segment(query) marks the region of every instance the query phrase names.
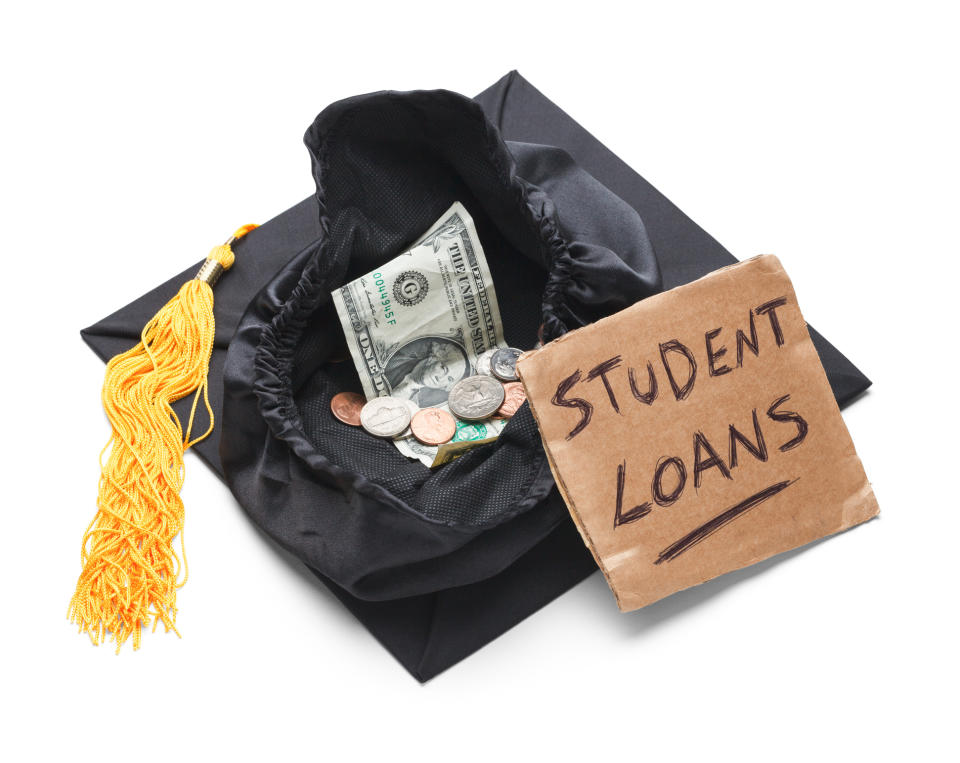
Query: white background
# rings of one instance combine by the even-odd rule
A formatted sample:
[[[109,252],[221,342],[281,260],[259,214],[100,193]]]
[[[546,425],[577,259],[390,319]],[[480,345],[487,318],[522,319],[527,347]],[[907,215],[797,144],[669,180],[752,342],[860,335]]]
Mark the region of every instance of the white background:
[[[394,4],[380,9],[357,3],[156,4],[21,4],[3,13],[0,185],[4,274],[2,627],[0,631],[0,756],[8,760],[216,759],[429,760],[955,760],[958,674],[957,465],[958,88],[958,23],[950,4],[769,4],[604,4]],[[79,566],[80,536],[93,513],[99,451],[109,432],[98,400],[103,368],[77,331],[197,260],[240,223],[266,220],[313,192],[302,132],[318,111],[335,99],[370,90],[444,87],[473,95],[514,67],[668,196],[738,257],[776,252],[794,280],[806,317],[876,382],[872,390],[843,413],[884,512],[879,521],[623,616],[598,574],[425,687],[416,683],[328,593],[262,539],[220,481],[191,455],[184,494],[191,578],[178,599],[182,636],[152,634],[138,654],[94,647],[64,619]]]

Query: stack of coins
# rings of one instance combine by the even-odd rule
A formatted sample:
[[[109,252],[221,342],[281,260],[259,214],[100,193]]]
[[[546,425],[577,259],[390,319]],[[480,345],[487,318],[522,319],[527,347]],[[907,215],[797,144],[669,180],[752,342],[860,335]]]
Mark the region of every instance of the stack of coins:
[[[495,348],[480,355],[476,367],[476,374],[461,380],[451,388],[447,402],[450,412],[440,408],[418,408],[412,401],[388,396],[382,396],[366,401],[363,395],[355,392],[342,392],[335,395],[330,404],[332,413],[340,421],[351,426],[359,426],[372,435],[384,438],[399,438],[412,436],[425,445],[438,446],[451,441],[457,432],[457,419],[466,422],[477,422],[489,419],[510,419],[527,399],[516,372],[516,363],[523,351],[513,348]]]

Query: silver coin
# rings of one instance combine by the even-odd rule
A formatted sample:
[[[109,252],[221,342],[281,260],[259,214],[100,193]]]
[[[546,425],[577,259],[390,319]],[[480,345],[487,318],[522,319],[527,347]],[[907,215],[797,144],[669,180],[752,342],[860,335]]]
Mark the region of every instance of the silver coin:
[[[518,377],[516,371],[516,363],[522,352],[520,349],[512,348],[498,348],[491,361],[491,371],[493,375],[502,381],[517,381]]]
[[[421,409],[413,400],[408,399],[404,401],[409,409],[410,410],[411,418]],[[401,434],[395,436],[395,439],[402,439],[414,436],[409,424]]]
[[[410,409],[405,400],[393,397],[386,396],[372,399],[365,404],[360,412],[361,426],[368,432],[376,436],[389,438],[400,434],[409,426],[411,415]]]
[[[480,420],[492,416],[503,402],[505,396],[503,385],[492,376],[480,375],[474,375],[458,382],[450,390],[448,404],[451,411],[457,417],[467,420]]]
[[[491,361],[493,356],[499,348],[495,347],[486,351],[485,351],[479,355],[476,365],[476,375],[491,375]]]

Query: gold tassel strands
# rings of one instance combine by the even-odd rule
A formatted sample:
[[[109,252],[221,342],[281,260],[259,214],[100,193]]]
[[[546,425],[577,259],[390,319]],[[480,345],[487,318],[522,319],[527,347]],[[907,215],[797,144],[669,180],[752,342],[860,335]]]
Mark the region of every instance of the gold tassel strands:
[[[96,515],[84,534],[81,556],[82,570],[68,610],[68,617],[98,645],[109,637],[116,642],[117,652],[130,637],[136,650],[140,645],[142,628],[162,622],[166,631],[176,631],[176,591],[186,582],[187,570],[183,546],[184,507],[179,494],[184,480],[184,451],[210,434],[215,424],[208,398],[208,370],[214,342],[213,283],[235,262],[231,244],[257,226],[242,226],[226,244],[214,248],[198,273],[144,327],[139,345],[113,358],[107,365],[101,400],[113,432],[102,454]],[[195,392],[185,432],[171,404]],[[191,438],[195,412],[202,399],[210,424],[204,434]],[[173,542],[180,533],[183,574]]]

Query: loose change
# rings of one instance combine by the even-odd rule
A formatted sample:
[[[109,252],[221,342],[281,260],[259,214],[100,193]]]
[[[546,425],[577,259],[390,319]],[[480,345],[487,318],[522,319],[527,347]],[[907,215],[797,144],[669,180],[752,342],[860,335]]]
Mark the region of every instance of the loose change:
[[[516,363],[523,351],[509,347],[488,349],[478,357],[475,374],[459,381],[451,388],[447,402],[450,412],[434,407],[420,408],[411,401],[389,396],[380,396],[367,401],[363,395],[353,391],[337,393],[330,402],[331,412],[339,421],[352,426],[359,426],[372,435],[383,438],[394,438],[411,435],[425,445],[438,446],[451,441],[456,433],[456,418],[473,422],[492,418],[507,419],[512,417],[527,399],[516,372]]]

